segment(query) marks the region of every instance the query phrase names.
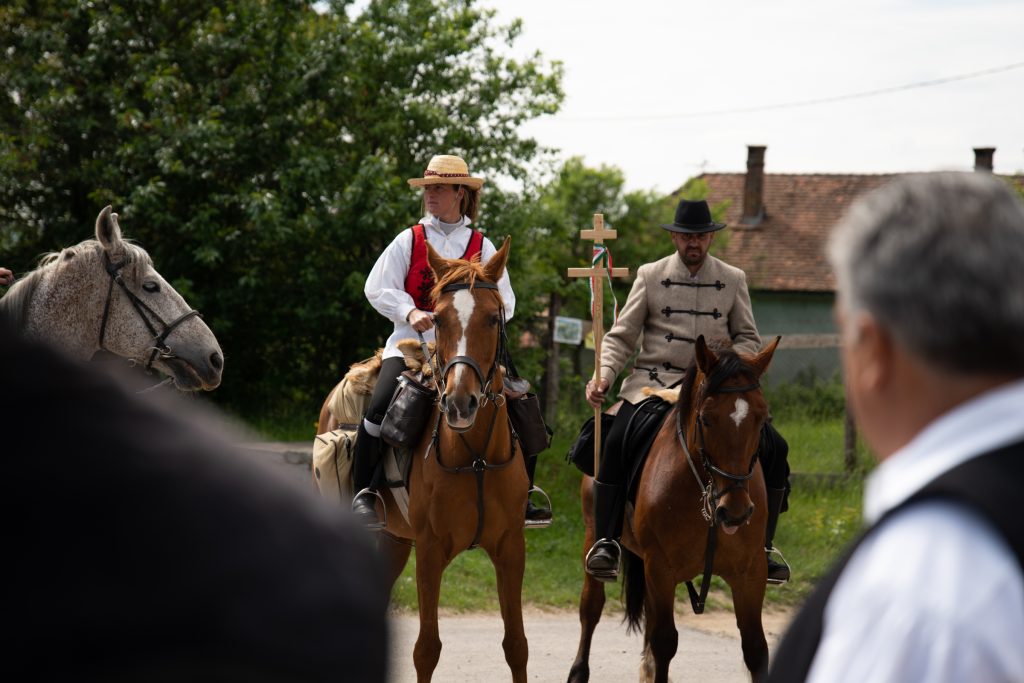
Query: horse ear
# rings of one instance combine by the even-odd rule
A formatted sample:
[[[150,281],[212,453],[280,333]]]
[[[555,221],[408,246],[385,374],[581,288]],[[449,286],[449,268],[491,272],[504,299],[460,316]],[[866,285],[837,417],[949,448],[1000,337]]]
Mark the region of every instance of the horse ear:
[[[112,206],[108,205],[102,209],[97,218],[95,228],[96,238],[108,253],[117,253],[123,250],[123,245],[122,234],[118,222],[118,215],[112,212]]]
[[[758,352],[751,361],[750,365],[757,370],[760,377],[767,369],[772,359],[774,353],[781,340],[782,336],[776,336],[775,339]]]
[[[695,344],[695,359],[699,369],[705,376],[709,375],[711,370],[717,362],[718,358],[708,346],[703,335],[699,335]]]
[[[439,282],[450,268],[449,261],[443,257],[439,255],[429,242],[426,242],[428,263],[434,274],[435,282]]]
[[[510,248],[511,237],[507,236],[502,245],[492,257],[488,261],[484,268],[487,278],[492,282],[498,282],[504,272]]]

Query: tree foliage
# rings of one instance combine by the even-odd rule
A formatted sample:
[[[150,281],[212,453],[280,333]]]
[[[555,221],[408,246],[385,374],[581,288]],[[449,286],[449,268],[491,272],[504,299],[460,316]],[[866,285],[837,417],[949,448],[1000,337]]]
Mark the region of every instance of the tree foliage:
[[[526,165],[538,154],[538,144],[516,132],[523,121],[556,110],[561,100],[561,66],[536,56],[518,61],[505,55],[520,31],[519,23],[503,26],[472,0],[373,0],[359,12],[347,2],[331,2],[323,12],[304,0],[14,0],[0,7],[0,253],[8,266],[27,271],[36,255],[88,238],[97,211],[109,202],[120,212],[125,230],[150,252],[157,266],[204,316],[225,349],[228,364],[218,398],[246,412],[269,412],[322,396],[347,364],[370,353],[383,339],[388,325],[365,302],[361,288],[374,259],[397,232],[419,218],[419,197],[403,181],[420,174],[431,154],[464,154],[475,173],[523,178]],[[510,203],[496,192],[495,207]]]
[[[593,242],[580,240],[579,231],[592,227],[594,213],[603,213],[606,225],[617,230],[619,239],[608,243],[617,266],[628,266],[633,274],[638,265],[665,255],[672,247],[664,232],[656,226],[673,212],[666,198],[653,192],[626,192],[623,172],[614,166],[587,167],[581,158],[570,158],[505,202],[498,214],[513,226],[514,244],[509,266],[517,296],[517,312],[512,328],[533,343],[519,350],[517,361],[520,370],[539,388],[543,388],[549,418],[554,418],[553,398],[558,397],[559,422],[578,422],[571,409],[578,406],[581,387],[578,376],[591,372],[582,366],[583,355],[579,349],[559,349],[551,342],[551,315],[566,315],[590,320],[590,294],[586,278],[567,278],[567,267],[589,265]],[[631,279],[616,281],[613,285],[621,305],[631,287]],[[607,295],[605,319],[611,321],[612,307]]]

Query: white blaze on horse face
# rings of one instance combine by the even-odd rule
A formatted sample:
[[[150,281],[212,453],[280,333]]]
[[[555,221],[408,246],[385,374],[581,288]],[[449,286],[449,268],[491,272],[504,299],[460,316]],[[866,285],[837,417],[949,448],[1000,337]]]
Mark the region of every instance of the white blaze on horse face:
[[[729,415],[733,419],[738,429],[742,422],[748,414],[749,410],[749,404],[742,398],[737,398],[734,412]]]
[[[461,327],[459,340],[457,346],[456,356],[466,356],[468,340],[466,335],[475,305],[475,300],[470,289],[463,289],[455,292],[453,298],[453,305],[456,311]],[[455,381],[458,385],[462,379],[462,374],[467,365],[459,363],[455,369]]]

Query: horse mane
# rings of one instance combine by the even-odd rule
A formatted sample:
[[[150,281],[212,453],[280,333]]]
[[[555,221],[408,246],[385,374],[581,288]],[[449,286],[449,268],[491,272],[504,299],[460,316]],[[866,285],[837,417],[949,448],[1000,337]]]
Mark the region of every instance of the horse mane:
[[[753,381],[757,379],[758,375],[757,371],[746,363],[730,346],[716,351],[718,361],[706,379],[706,394],[716,393],[723,382],[739,374],[745,374]]]
[[[723,340],[716,340],[710,345],[719,359],[709,375],[705,377],[705,394],[715,393],[723,382],[739,374],[746,374],[752,381],[757,379],[758,375],[757,371],[742,359],[732,347],[731,342]],[[698,370],[695,357],[689,364],[681,384],[677,409],[681,415],[688,415],[691,409],[694,396],[692,390]]]
[[[43,270],[34,270],[27,275],[17,280],[0,300],[0,318],[5,319],[15,330],[24,327],[29,304],[42,278]]]
[[[457,259],[450,260],[451,267],[439,280],[431,292],[432,301],[436,303],[443,289],[450,284],[465,282],[472,286],[477,279],[494,284],[486,275],[484,267],[480,262],[480,257],[478,253],[471,260]],[[500,303],[502,303],[500,293],[496,292]]]
[[[17,280],[0,300],[0,317],[5,318],[15,329],[23,327],[27,319],[29,305],[42,280],[50,268],[63,258],[71,258],[92,252],[103,253],[103,246],[96,239],[89,239],[61,251],[45,253],[39,258],[35,269]],[[151,257],[143,248],[128,240],[122,240],[124,257],[127,265],[132,265],[136,268],[140,265],[152,265]]]

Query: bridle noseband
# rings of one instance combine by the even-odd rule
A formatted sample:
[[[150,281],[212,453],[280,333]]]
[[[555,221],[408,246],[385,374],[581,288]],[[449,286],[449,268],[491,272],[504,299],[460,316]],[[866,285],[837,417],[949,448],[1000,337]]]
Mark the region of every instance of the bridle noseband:
[[[104,252],[105,267],[110,279],[99,334],[99,347],[104,350],[105,331],[108,323],[113,292],[113,287],[115,283],[121,288],[154,338],[154,344],[149,358],[145,365],[145,370],[149,373],[158,355],[161,360],[176,357],[170,347],[165,343],[169,335],[179,326],[192,317],[201,315],[197,310],[191,309],[168,324],[149,306],[128,288],[120,272],[128,262],[127,258],[116,263],[111,262],[108,253]],[[158,332],[150,318],[160,325],[162,331]]]

